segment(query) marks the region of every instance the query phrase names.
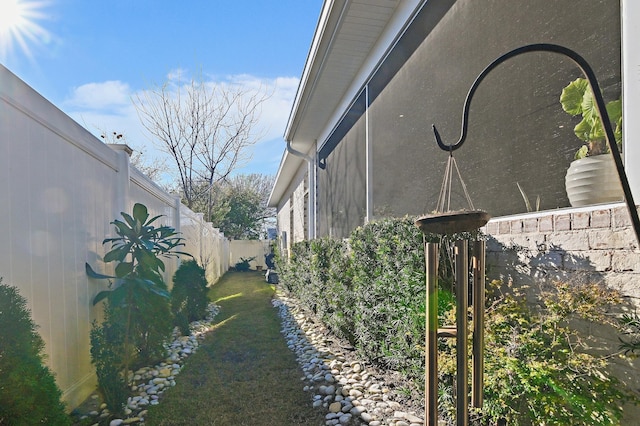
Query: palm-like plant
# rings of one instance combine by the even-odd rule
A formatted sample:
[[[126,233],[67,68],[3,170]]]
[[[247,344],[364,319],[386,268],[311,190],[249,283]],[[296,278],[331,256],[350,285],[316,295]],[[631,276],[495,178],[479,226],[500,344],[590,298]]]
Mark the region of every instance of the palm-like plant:
[[[111,244],[111,250],[104,255],[104,263],[117,262],[114,276],[106,275],[96,272],[87,262],[85,266],[89,277],[99,279],[109,279],[109,289],[98,292],[93,301],[94,305],[106,299],[114,312],[122,314],[125,326],[124,345],[124,366],[126,382],[132,354],[137,353],[148,356],[153,355],[157,348],[152,347],[155,340],[161,347],[162,339],[157,338],[153,325],[159,318],[149,318],[150,314],[158,311],[158,306],[168,313],[169,293],[162,275],[166,268],[160,257],[175,257],[186,254],[175,250],[184,244],[173,227],[166,226],[155,227],[153,224],[161,215],[150,218],[147,207],[139,203],[135,203],[132,215],[122,212],[123,220],[112,221],[117,237],[104,239],[103,244]],[[134,323],[136,330],[133,334]]]
[[[158,256],[175,257],[185,253],[174,251],[177,247],[185,245],[173,227],[165,226],[156,227],[151,224],[163,215],[156,216],[150,219],[146,206],[136,203],[133,209],[133,216],[123,212],[121,214],[125,221],[115,220],[110,223],[115,226],[118,237],[105,239],[102,244],[111,243],[111,249],[104,257],[104,263],[118,262],[115,271],[115,276],[111,276],[100,274],[94,271],[88,263],[86,265],[87,273],[91,278],[106,279],[117,279],[112,289],[99,292],[94,299],[94,305],[107,297],[112,305],[121,306],[125,303],[128,295],[142,295],[151,292],[164,297],[169,296],[161,274],[165,271],[165,264]]]

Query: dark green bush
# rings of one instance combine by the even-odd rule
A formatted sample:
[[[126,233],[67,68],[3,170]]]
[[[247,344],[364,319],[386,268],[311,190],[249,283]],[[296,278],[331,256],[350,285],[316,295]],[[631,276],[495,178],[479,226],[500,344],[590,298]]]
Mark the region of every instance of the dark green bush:
[[[291,254],[291,261],[287,261],[278,256],[276,259],[280,284],[286,289],[291,292],[310,310],[321,319],[330,330],[337,335],[347,339],[354,345],[353,326],[350,316],[345,312],[344,307],[352,304],[352,296],[349,271],[351,259],[347,254],[348,246],[346,242],[325,238],[310,241],[302,241],[293,246]]]
[[[203,319],[206,315],[206,309],[209,302],[208,297],[207,281],[205,275],[205,270],[197,264],[196,260],[190,260],[182,263],[176,272],[173,278],[173,287],[171,293],[171,309],[175,319],[175,323],[184,335],[190,334],[189,325],[190,322]]]
[[[348,244],[344,241],[325,238],[316,240],[311,243],[311,257],[310,261],[311,267],[311,291],[316,302],[315,309],[317,314],[334,334],[349,341],[352,345],[356,344],[353,319],[345,309],[345,307],[352,306],[355,300],[351,279],[351,258],[348,254]]]
[[[64,405],[60,401],[61,393],[50,370],[44,364],[44,342],[36,331],[37,327],[31,318],[26,299],[19,294],[17,288],[2,283],[0,277],[0,425],[23,425],[28,426],[37,424],[58,425],[70,425],[70,418],[65,412]]]
[[[308,299],[305,289],[310,285],[311,279],[311,253],[309,241],[301,241],[292,246],[289,260],[278,255],[276,261],[280,284],[287,290],[291,292],[308,306],[312,306],[315,302]]]
[[[121,414],[129,395],[128,388],[123,375],[121,374],[124,368],[124,346],[125,325],[114,316],[109,305],[105,305],[105,317],[102,323],[93,322],[90,334],[92,363],[95,365],[98,381],[103,398],[109,409],[113,414]]]
[[[114,414],[121,414],[129,394],[127,383],[124,373],[128,368],[134,370],[138,368],[154,364],[166,356],[166,351],[163,345],[167,340],[173,328],[173,319],[164,298],[157,296],[130,311],[132,316],[129,328],[129,335],[127,339],[127,311],[118,306],[113,306],[107,302],[104,306],[104,319],[100,324],[94,320],[90,334],[92,362],[95,366],[98,379],[99,389],[110,411]],[[153,325],[146,324],[153,320]]]
[[[552,290],[540,293],[538,300],[526,303],[525,292],[514,289],[489,297],[487,301],[485,369],[485,409],[476,415],[480,424],[495,424],[505,420],[511,425],[617,424],[621,415],[621,405],[632,396],[606,371],[613,353],[599,357],[588,355],[586,338],[567,325],[577,320],[615,325],[604,312],[614,301],[612,293],[590,286],[574,287],[558,283]],[[400,371],[416,385],[412,391],[422,392],[424,388],[425,274],[423,236],[409,218],[373,222],[355,230],[348,241],[317,240],[298,243],[292,247],[290,260],[278,259],[280,283],[326,323],[333,332],[349,339],[364,358],[382,368]],[[450,242],[456,237],[446,237],[440,243],[439,286],[439,314],[441,322],[454,323],[453,270]],[[452,413],[455,370],[454,340],[440,340],[439,369],[441,414]],[[622,349],[632,350],[632,342]]]
[[[132,310],[132,314],[130,326],[130,337],[135,347],[130,369],[136,369],[140,367],[154,364],[164,358],[166,351],[164,344],[171,336],[174,326],[174,322],[171,312],[168,298],[154,294],[150,294],[144,302],[139,304]],[[120,311],[119,316],[124,318],[126,313],[124,309],[117,307],[114,312]]]
[[[354,303],[348,308],[348,315],[352,316],[357,349],[378,365],[396,370],[405,371],[414,379],[422,376],[424,361],[424,343],[426,294],[424,263],[423,235],[410,219],[393,220],[389,219],[369,224],[354,231],[350,238],[353,292],[357,297]]]

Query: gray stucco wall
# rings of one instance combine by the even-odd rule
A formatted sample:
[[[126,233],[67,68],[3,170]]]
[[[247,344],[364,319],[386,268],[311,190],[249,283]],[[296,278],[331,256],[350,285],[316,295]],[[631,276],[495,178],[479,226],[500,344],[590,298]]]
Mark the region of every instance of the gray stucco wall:
[[[578,8],[574,2],[494,0],[482,2],[463,0],[454,5],[370,107],[371,132],[374,136],[374,202],[377,209],[384,207],[398,214],[420,214],[434,209],[448,154],[437,148],[430,125],[436,124],[446,144],[458,141],[464,99],[475,77],[494,59],[513,48],[532,43],[555,43],[574,49],[585,57],[594,68],[609,101],[620,94],[620,34],[618,1],[583,1]],[[499,216],[526,211],[516,183],[520,183],[531,199],[540,194],[542,210],[568,206],[564,185],[564,176],[575,151],[582,144],[571,132],[578,120],[563,112],[558,101],[562,88],[581,73],[569,60],[553,53],[530,53],[510,60],[494,70],[479,87],[471,105],[468,137],[464,145],[455,154],[475,205]]]
[[[346,238],[354,228],[363,224],[366,213],[366,160],[365,120],[363,116],[354,126],[332,153],[327,160],[327,169],[318,171],[318,186],[320,190],[318,196],[318,235],[339,238]]]
[[[435,143],[430,125],[436,124],[445,142],[450,144],[458,140],[464,99],[475,77],[494,59],[513,48],[532,43],[553,43],[569,47],[585,57],[594,69],[607,101],[620,95],[620,3],[616,0],[583,0],[577,8],[575,2],[534,0],[457,0],[445,13],[429,1],[396,49],[409,59],[392,76],[384,65],[371,83],[368,136],[372,147],[373,217],[419,215],[435,209],[447,156]],[[475,207],[489,211],[494,217],[525,212],[525,204],[517,186],[519,182],[532,201],[540,195],[542,210],[569,206],[564,187],[564,176],[575,151],[582,145],[571,130],[579,120],[564,113],[558,103],[562,88],[582,73],[571,61],[553,53],[531,53],[510,60],[493,71],[480,86],[471,104],[468,139],[455,154]],[[365,207],[365,134],[361,118],[346,134],[327,160],[328,170],[318,170],[319,235],[329,235],[329,229],[341,228],[340,237],[363,223]],[[358,151],[347,147],[355,140],[363,140]],[[459,197],[451,208],[469,207]],[[435,15],[439,21],[426,25]],[[388,82],[383,85],[376,83],[380,78]]]

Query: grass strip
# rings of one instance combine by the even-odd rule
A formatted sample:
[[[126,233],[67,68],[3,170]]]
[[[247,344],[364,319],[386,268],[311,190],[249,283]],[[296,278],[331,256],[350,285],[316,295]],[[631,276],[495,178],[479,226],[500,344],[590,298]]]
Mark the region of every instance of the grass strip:
[[[202,342],[197,352],[188,359],[176,380],[177,384],[163,394],[160,404],[150,408],[145,420],[148,425],[312,425],[324,425],[324,412],[311,406],[311,396],[303,391],[302,371],[280,332],[280,319],[270,303],[275,291],[272,285],[266,283],[262,274],[249,272],[229,272],[210,289],[209,297],[222,308],[216,318],[216,327]]]

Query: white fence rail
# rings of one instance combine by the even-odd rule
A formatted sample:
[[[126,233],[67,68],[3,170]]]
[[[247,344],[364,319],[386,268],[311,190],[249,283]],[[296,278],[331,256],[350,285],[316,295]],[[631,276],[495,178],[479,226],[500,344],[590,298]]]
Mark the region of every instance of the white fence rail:
[[[89,334],[92,320],[101,317],[101,307],[92,306],[93,297],[106,287],[106,283],[88,279],[85,273],[85,261],[99,271],[110,272],[100,260],[106,251],[102,244],[103,239],[114,236],[112,220],[119,218],[122,211],[131,212],[134,203],[144,203],[152,215],[163,215],[161,222],[183,232],[187,244],[185,249],[205,266],[210,283],[216,280],[229,268],[229,243],[220,232],[181,204],[178,198],[168,194],[129,164],[129,156],[124,145],[107,146],[6,69],[0,65],[0,234],[3,238],[0,247],[0,276],[5,284],[16,286],[28,302],[33,318],[46,345],[49,365],[56,375],[57,382],[69,407],[75,407],[96,387],[95,371],[91,364]],[[179,261],[167,261],[166,280],[169,284]]]

